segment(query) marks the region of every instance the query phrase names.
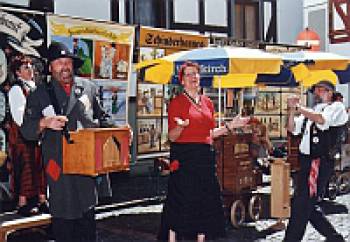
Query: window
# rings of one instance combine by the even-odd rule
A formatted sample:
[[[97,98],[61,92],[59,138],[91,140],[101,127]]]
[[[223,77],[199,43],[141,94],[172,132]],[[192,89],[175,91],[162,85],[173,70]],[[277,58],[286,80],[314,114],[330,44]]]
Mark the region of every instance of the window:
[[[259,19],[258,18],[259,14],[258,9],[258,4],[256,3],[236,3],[235,6],[235,38],[240,39],[258,40],[259,27],[258,23]]]
[[[164,27],[165,25],[164,5],[164,1],[160,0],[125,0],[126,23],[131,24],[138,24],[146,26],[159,27]]]

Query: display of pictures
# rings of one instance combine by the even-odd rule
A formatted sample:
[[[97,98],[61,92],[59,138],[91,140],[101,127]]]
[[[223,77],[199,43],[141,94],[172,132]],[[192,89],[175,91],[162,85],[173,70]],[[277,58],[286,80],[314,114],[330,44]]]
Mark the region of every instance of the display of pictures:
[[[300,97],[302,105],[306,106],[307,93],[302,93],[302,90],[300,88],[260,87],[255,99],[254,112],[254,116],[258,118],[261,122],[267,125],[270,137],[273,138],[285,139],[287,136],[286,124],[287,120],[287,98],[292,95],[296,95]]]
[[[105,22],[100,22],[74,18],[52,15],[48,15],[48,38],[49,42],[55,41],[64,43],[72,52],[83,60],[83,64],[78,71],[77,76],[84,78],[89,79],[98,85],[100,101],[104,109],[111,118],[114,125],[125,125],[127,122],[128,107],[127,103],[128,97],[128,80],[130,71],[131,63],[132,48],[134,36],[134,28]]]
[[[253,112],[256,114],[278,114],[280,113],[281,105],[281,93],[279,92],[261,92],[260,90],[257,94],[256,99],[255,111]]]
[[[139,119],[138,122],[138,152],[141,153],[145,153],[157,151],[160,151],[161,128],[161,119]]]

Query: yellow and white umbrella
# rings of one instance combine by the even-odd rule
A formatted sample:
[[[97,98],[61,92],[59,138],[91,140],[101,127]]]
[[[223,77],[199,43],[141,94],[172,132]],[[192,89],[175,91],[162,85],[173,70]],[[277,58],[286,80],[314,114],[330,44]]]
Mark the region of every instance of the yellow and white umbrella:
[[[237,87],[254,86],[253,80],[256,74],[275,74],[279,73],[282,62],[282,58],[277,55],[268,53],[258,49],[254,49],[239,47],[207,47],[186,51],[178,52],[159,59],[145,61],[138,64],[136,68],[140,70],[144,79],[142,80],[160,84],[176,83],[180,66],[186,61],[190,61],[198,63],[200,66],[201,78],[214,80],[214,87],[218,84],[219,77],[226,82],[226,86],[228,86],[229,80],[232,80],[232,87]]]
[[[338,71],[344,74],[344,70],[348,69],[349,61],[349,57],[343,56],[336,54],[324,52],[298,51],[300,52],[283,53],[281,54],[282,58],[286,65],[295,65],[290,68],[296,80],[299,81],[302,86],[309,87],[321,80],[328,80],[335,84],[339,83],[339,78]]]

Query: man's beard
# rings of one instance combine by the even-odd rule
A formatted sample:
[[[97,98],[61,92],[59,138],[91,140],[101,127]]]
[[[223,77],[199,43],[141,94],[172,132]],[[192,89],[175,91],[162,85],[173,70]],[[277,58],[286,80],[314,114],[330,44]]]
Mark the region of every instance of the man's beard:
[[[71,83],[73,81],[74,77],[74,73],[72,72],[71,71],[68,75],[63,73],[65,71],[62,71],[58,72],[52,73],[52,78],[60,82],[67,83]],[[67,76],[64,76],[65,75]]]
[[[317,104],[319,104],[323,102],[322,98],[318,96],[314,96],[314,102],[315,106]]]

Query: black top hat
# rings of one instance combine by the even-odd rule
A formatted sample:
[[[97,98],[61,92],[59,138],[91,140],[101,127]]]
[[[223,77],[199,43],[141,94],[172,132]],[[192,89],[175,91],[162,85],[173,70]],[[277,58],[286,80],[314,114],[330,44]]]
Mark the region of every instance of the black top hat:
[[[327,80],[322,80],[312,86],[311,88],[311,92],[313,93],[316,87],[323,87],[327,89],[329,91],[335,92],[333,91],[335,91],[335,87],[334,84]]]
[[[79,57],[75,55],[69,50],[67,46],[62,43],[58,42],[52,42],[49,47],[48,50],[47,55],[47,59],[49,64],[53,61],[60,58],[68,58],[66,57],[73,59],[74,70],[75,69],[77,69],[83,65],[83,60]]]

